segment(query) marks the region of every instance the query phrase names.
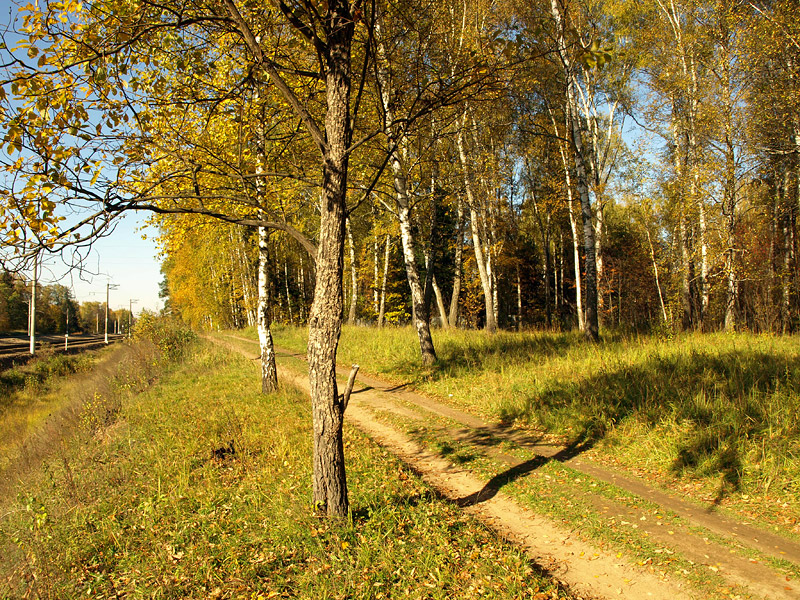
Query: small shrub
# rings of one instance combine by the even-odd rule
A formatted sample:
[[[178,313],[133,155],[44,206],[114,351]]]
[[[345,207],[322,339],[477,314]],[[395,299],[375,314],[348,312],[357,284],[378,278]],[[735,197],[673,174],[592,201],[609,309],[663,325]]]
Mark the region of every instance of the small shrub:
[[[164,359],[168,361],[175,361],[182,357],[191,343],[196,340],[196,334],[177,319],[166,317],[160,317],[144,310],[134,328],[134,340],[148,340],[156,346]]]

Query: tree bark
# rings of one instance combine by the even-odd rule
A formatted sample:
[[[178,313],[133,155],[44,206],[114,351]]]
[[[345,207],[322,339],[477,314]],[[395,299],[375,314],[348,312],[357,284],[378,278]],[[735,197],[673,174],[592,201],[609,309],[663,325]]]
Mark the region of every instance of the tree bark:
[[[430,329],[429,314],[416,260],[414,239],[411,222],[410,205],[408,195],[407,176],[400,152],[405,143],[405,135],[396,129],[390,98],[390,85],[386,54],[382,41],[379,40],[377,46],[377,77],[381,90],[380,94],[386,120],[386,129],[390,159],[394,180],[396,206],[400,229],[401,245],[408,282],[411,289],[413,308],[413,318],[419,341],[422,363],[426,365],[433,364],[437,359]],[[380,30],[376,23],[376,33],[380,36]]]
[[[391,240],[390,236],[387,233],[385,241],[385,246],[383,272],[380,294],[380,301],[378,317],[378,326],[380,329],[383,325],[385,314],[385,310],[386,290],[388,269],[390,256]]]
[[[573,145],[578,194],[580,199],[584,238],[584,265],[586,300],[585,331],[586,338],[593,342],[599,340],[598,301],[597,290],[596,250],[591,201],[589,194],[585,152],[579,120],[579,115],[575,88],[577,83],[572,61],[568,53],[565,36],[566,24],[557,0],[551,0],[551,13],[556,23],[558,50],[566,78],[566,102],[567,128]]]
[[[309,318],[308,357],[313,419],[313,501],[318,510],[331,516],[342,517],[347,515],[349,507],[342,435],[344,407],[338,392],[336,376],[336,357],[342,322],[343,292],[343,265],[349,149],[351,137],[350,101],[351,83],[351,45],[355,24],[347,1],[329,0],[325,43],[322,54],[325,61],[327,110],[325,120],[325,145],[323,153],[323,184],[319,207],[320,223],[315,292]]]
[[[664,322],[668,321],[659,275],[657,263],[651,236],[648,228],[645,225],[645,231],[647,236],[652,264],[653,266],[654,276],[657,289],[659,296],[661,310]]]
[[[459,197],[457,201],[457,217],[456,238],[454,258],[454,277],[449,309],[449,322],[451,326],[458,327],[459,305],[459,299],[461,286],[462,272],[463,240],[464,214],[462,199]]]
[[[580,238],[575,215],[574,202],[570,168],[568,163],[567,156],[563,143],[559,140],[558,144],[562,163],[565,175],[565,184],[567,196],[567,204],[572,242],[575,287],[576,289],[576,309],[579,331],[585,331],[585,321],[581,280],[580,255]],[[556,132],[556,136],[560,138],[557,122],[550,110],[551,121]],[[567,130],[569,130],[569,123],[566,123]]]
[[[346,218],[346,231],[349,251],[351,278],[351,287],[350,304],[348,318],[348,324],[355,325],[358,294],[358,287],[357,272],[355,258],[355,250],[352,232],[350,225],[350,219]]]
[[[486,321],[485,328],[487,332],[492,333],[496,332],[497,328],[491,272],[491,258],[488,247],[484,244],[484,237],[480,229],[480,212],[474,192],[472,178],[463,138],[469,109],[465,108],[460,128],[457,137],[457,144],[470,214],[470,229],[473,241],[473,246],[484,298]]]
[[[270,287],[268,279],[268,249],[267,245],[268,235],[267,227],[258,227],[258,247],[259,251],[258,272],[258,331],[260,347],[262,393],[268,394],[275,392],[278,388],[276,362],[273,341],[270,329],[271,318],[270,295]]]

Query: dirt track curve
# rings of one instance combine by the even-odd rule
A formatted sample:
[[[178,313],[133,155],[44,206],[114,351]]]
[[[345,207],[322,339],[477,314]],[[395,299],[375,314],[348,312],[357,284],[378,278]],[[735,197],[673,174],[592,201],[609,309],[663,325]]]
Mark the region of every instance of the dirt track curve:
[[[665,527],[635,509],[601,496],[585,492],[584,497],[602,517],[624,523],[634,523],[653,540],[672,548],[700,567],[710,569],[735,585],[740,585],[755,597],[778,600],[800,598],[800,586],[757,559],[747,558],[703,536],[698,527],[730,540],[735,545],[752,548],[766,555],[800,564],[800,544],[710,511],[650,486],[638,479],[613,471],[582,456],[573,449],[555,446],[484,421],[470,414],[405,388],[359,373],[346,415],[348,420],[404,461],[444,496],[478,517],[508,539],[524,548],[534,561],[577,593],[588,597],[673,600],[698,597],[686,583],[672,579],[650,567],[635,565],[609,550],[602,550],[581,539],[579,532],[566,529],[564,525],[530,511],[502,492],[494,481],[481,480],[465,466],[457,466],[426,449],[376,416],[382,412],[395,413],[407,418],[423,421],[433,415],[444,417],[458,424],[451,432],[455,437],[470,441],[489,435],[509,439],[534,451],[537,456],[525,463],[494,448],[485,449],[486,453],[510,466],[506,474],[523,477],[549,460],[556,460],[588,476],[609,483],[649,501],[684,518],[692,528],[680,525]],[[279,377],[308,392],[308,377],[279,363]],[[219,339],[209,338],[254,359],[253,353]],[[285,349],[276,349],[277,356],[306,357]],[[236,336],[226,336],[239,341],[258,346],[253,340]],[[338,372],[344,379],[349,369],[339,367]]]

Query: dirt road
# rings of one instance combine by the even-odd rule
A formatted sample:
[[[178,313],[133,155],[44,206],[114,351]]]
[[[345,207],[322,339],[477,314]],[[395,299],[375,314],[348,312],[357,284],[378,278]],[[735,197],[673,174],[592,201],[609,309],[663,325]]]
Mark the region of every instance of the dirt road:
[[[589,477],[612,484],[677,514],[687,523],[667,528],[630,506],[590,492],[581,492],[597,514],[614,522],[631,523],[643,534],[687,558],[692,564],[718,574],[748,596],[732,592],[731,597],[750,597],[780,600],[800,598],[800,586],[767,564],[769,556],[800,564],[800,546],[784,538],[706,510],[627,475],[610,470],[582,456],[576,449],[556,446],[482,420],[439,401],[360,373],[347,411],[347,419],[416,470],[432,487],[494,528],[506,538],[524,547],[533,560],[580,594],[589,597],[643,599],[703,598],[685,582],[647,565],[634,564],[612,549],[601,549],[588,542],[576,531],[523,507],[500,489],[508,481],[529,475],[546,462],[556,460]],[[385,419],[387,413],[422,422],[440,416],[455,424],[449,432],[452,438],[475,442],[488,436],[505,437],[536,452],[535,459],[522,462],[492,446],[481,449],[509,467],[505,473],[486,481],[464,466],[458,466],[423,447]],[[280,358],[304,356],[278,348],[280,378],[308,391],[307,374],[287,367]],[[258,346],[252,340],[231,335],[226,345],[253,358]],[[756,551],[749,556],[731,551],[730,544],[717,543],[717,537]],[[340,368],[340,375],[345,379],[350,369]]]

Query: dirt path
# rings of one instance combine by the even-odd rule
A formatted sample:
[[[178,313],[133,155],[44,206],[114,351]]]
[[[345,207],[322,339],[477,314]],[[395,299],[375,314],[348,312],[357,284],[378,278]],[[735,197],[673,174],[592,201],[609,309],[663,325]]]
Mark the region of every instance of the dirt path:
[[[524,547],[534,560],[579,593],[608,598],[690,598],[695,596],[684,584],[670,580],[656,570],[633,565],[607,550],[603,551],[580,539],[578,534],[524,508],[504,494],[493,481],[482,481],[467,469],[453,466],[449,461],[427,450],[379,418],[381,413],[391,413],[423,422],[432,415],[446,418],[459,425],[449,432],[456,438],[479,443],[490,437],[508,439],[532,449],[538,456],[533,460],[523,462],[483,443],[486,453],[510,466],[507,472],[522,477],[550,460],[557,460],[580,472],[635,494],[679,515],[691,524],[755,549],[765,554],[800,564],[800,546],[780,537],[711,512],[597,464],[565,448],[543,443],[538,439],[489,424],[474,416],[400,386],[389,384],[371,376],[359,375],[347,414],[349,420],[416,470],[427,482],[445,496],[480,518],[506,537]],[[598,515],[612,523],[634,527],[664,546],[673,548],[700,567],[721,575],[731,583],[740,585],[756,596],[775,600],[800,598],[800,588],[756,558],[746,558],[711,540],[700,531],[681,525],[665,526],[636,509],[601,496],[583,493]],[[282,378],[303,389],[308,390],[307,376],[281,366],[279,372]],[[277,356],[304,356],[280,348]],[[254,344],[253,340],[229,335],[236,340]],[[339,373],[345,378],[348,370],[340,367]],[[250,355],[239,347],[229,347]]]

